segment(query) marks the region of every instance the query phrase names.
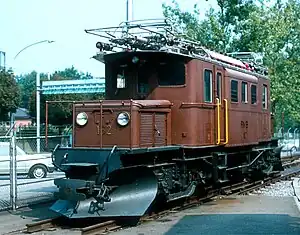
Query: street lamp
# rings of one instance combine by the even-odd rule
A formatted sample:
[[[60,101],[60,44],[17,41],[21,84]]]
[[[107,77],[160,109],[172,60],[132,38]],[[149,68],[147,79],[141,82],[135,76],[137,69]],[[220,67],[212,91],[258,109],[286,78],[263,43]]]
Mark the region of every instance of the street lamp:
[[[25,47],[17,53],[15,57],[14,58],[15,60],[17,56],[22,52],[28,48],[36,45],[39,44],[47,42],[48,43],[52,43],[56,41],[45,40],[41,40],[43,41],[36,42]]]
[[[41,91],[40,84],[40,75],[37,71],[36,80],[36,135],[37,153],[40,153],[40,89]],[[18,55],[28,48],[42,43],[52,43],[55,41],[47,40],[42,40],[29,45],[25,47],[18,52],[14,58],[15,59],[16,59]],[[12,113],[11,116],[11,128],[13,125],[14,119]]]

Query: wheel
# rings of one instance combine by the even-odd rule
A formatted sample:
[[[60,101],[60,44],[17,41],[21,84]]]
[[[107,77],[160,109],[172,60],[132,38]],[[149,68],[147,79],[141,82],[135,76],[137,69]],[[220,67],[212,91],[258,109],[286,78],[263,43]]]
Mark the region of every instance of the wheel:
[[[294,145],[290,150],[291,152],[295,152],[297,149]]]
[[[28,174],[30,178],[34,178],[38,179],[45,178],[47,175],[47,170],[45,166],[43,165],[35,165],[30,169]]]

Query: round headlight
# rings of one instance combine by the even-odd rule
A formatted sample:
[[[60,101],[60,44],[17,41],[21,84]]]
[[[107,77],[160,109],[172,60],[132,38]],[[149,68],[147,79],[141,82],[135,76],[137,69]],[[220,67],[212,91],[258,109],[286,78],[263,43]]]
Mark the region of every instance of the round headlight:
[[[119,113],[119,114],[117,118],[117,123],[121,126],[125,126],[129,123],[130,117],[130,115],[126,112],[123,112]]]
[[[86,113],[84,112],[80,112],[82,113],[77,114],[76,119],[76,123],[81,126],[85,125],[87,123],[88,119],[88,117]]]

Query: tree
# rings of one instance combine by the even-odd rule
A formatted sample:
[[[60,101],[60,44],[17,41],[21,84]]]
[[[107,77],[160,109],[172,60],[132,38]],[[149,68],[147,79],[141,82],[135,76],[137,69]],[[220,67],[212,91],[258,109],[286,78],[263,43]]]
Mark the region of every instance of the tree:
[[[173,7],[163,4],[163,10],[164,16],[170,20],[180,31],[183,30],[187,36],[200,42],[205,47],[210,48],[218,52],[225,52],[232,51],[234,44],[235,38],[239,36],[236,30],[239,24],[247,21],[252,11],[256,11],[258,7],[253,0],[243,0],[239,1],[235,0],[217,0],[218,9],[210,9],[206,12],[204,20],[199,20],[200,11],[196,3],[192,13],[182,11],[177,2],[174,0],[172,2]]]
[[[72,66],[71,68],[66,68],[65,70],[61,71],[55,71],[53,75],[51,76],[56,77],[57,80],[68,80],[85,79],[92,79],[93,77],[92,75],[88,73],[84,74],[83,72],[80,72]],[[59,77],[61,78],[58,78]]]
[[[197,40],[204,46],[216,51],[223,53],[233,51],[249,51],[261,53],[264,57],[264,63],[268,68],[271,81],[271,99],[274,106],[276,121],[280,124],[281,113],[285,111],[286,122],[294,126],[300,124],[300,115],[298,111],[300,107],[300,94],[298,88],[300,84],[300,27],[299,22],[300,6],[300,2],[296,0],[277,1],[269,7],[264,6],[264,1],[255,1],[217,0],[219,9],[210,9],[206,14],[203,20],[198,19],[199,12],[196,5],[192,13],[181,11],[178,4],[173,0],[173,6],[163,5],[164,15],[167,17],[190,37]]]
[[[4,121],[8,120],[8,113],[11,112],[15,112],[19,105],[20,101],[20,95],[19,88],[14,78],[13,74],[7,71],[1,69],[0,74],[0,120]]]
[[[300,107],[300,95],[299,91],[300,79],[300,28],[299,23],[300,5],[299,1],[290,0],[283,4],[279,1],[269,9],[266,10],[266,15],[260,17],[263,19],[261,28],[264,38],[260,44],[265,57],[265,64],[269,67],[270,73],[272,93],[272,101],[275,105],[274,109],[277,114],[277,124],[281,117],[281,113],[285,112],[286,121],[291,123],[288,125],[299,125],[300,121],[300,115],[298,111]]]

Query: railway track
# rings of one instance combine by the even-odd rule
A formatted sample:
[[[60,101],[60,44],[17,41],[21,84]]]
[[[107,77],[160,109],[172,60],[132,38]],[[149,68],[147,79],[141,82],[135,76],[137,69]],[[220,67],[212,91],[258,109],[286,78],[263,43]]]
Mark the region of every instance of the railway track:
[[[244,195],[255,190],[259,188],[264,187],[276,182],[289,179],[292,177],[300,174],[300,168],[294,166],[300,165],[300,161],[295,162],[293,161],[285,164],[285,171],[263,180],[258,181],[249,183],[245,182],[241,182],[236,184],[227,186],[217,189],[208,188],[208,192],[206,196],[201,198],[192,198],[182,204],[178,206],[172,207],[152,214],[146,215],[139,220],[139,224],[155,220],[168,215],[172,213],[184,210],[190,208],[198,206],[208,201],[217,196],[221,196]],[[106,234],[110,232],[125,228],[131,226],[127,222],[114,220],[102,221],[90,221],[89,219],[88,225],[83,220],[82,224],[82,228],[76,221],[76,226],[71,222],[65,218],[61,217],[57,217],[29,224],[26,225],[26,229],[23,230],[23,232],[28,233],[33,233],[41,231],[48,231],[60,229],[69,229],[75,231],[79,231],[83,235],[95,235]]]

